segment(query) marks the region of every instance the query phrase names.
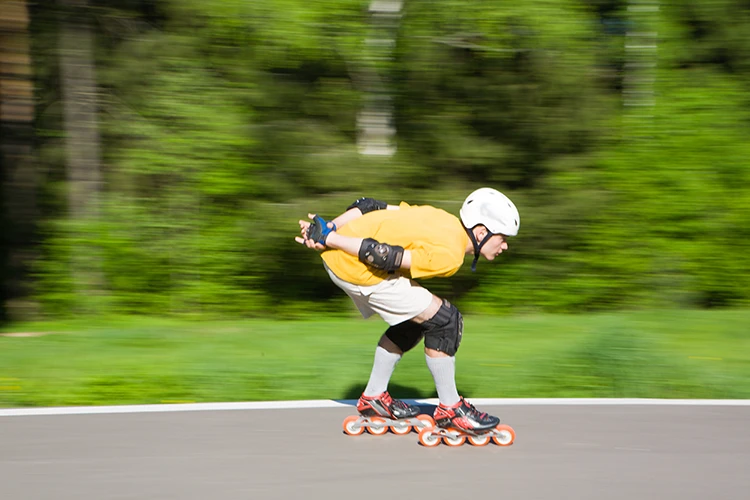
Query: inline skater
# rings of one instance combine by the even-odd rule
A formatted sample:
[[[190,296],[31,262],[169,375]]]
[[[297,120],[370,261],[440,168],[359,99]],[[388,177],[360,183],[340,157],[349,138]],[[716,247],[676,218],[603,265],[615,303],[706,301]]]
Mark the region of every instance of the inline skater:
[[[370,198],[360,198],[350,205],[345,212],[329,222],[317,215],[309,214],[311,221],[299,220],[301,236],[295,238],[298,243],[319,250],[330,279],[350,297],[365,319],[377,313],[389,326],[378,342],[370,377],[357,406],[360,415],[401,419],[413,417],[419,413],[418,408],[391,397],[387,391],[388,383],[402,355],[417,345],[423,337],[426,362],[434,380],[439,402],[433,416],[437,426],[444,428],[452,427],[474,435],[489,431],[499,424],[499,419],[478,410],[458,394],[455,381],[455,356],[462,340],[463,322],[461,314],[453,303],[432,294],[413,279],[444,278],[455,274],[463,264],[465,255],[473,255],[472,272],[481,256],[490,262],[508,248],[507,238],[518,234],[520,220],[519,213],[511,200],[497,190],[485,187],[478,189],[467,196],[460,211],[460,219],[445,211],[428,205],[416,206],[402,202],[396,206]]]

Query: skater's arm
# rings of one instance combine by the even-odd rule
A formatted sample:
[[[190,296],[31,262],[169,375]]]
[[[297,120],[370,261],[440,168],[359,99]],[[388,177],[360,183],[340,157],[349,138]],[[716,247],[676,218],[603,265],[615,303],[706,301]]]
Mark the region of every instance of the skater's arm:
[[[355,237],[345,236],[335,232],[333,232],[328,235],[326,242],[327,248],[337,249],[354,256],[359,257],[364,239]],[[410,269],[411,265],[411,251],[404,249],[399,269]]]
[[[297,242],[306,246],[311,249],[322,250],[327,248],[340,250],[346,253],[359,258],[360,251],[362,247],[364,239],[355,237],[345,236],[335,232],[328,233],[325,246],[311,239],[304,237],[306,230],[309,225],[308,221],[300,221],[301,232],[303,236],[294,238]],[[399,268],[408,270],[411,266],[412,258],[411,250],[404,250]]]
[[[342,227],[349,222],[358,218],[363,215],[361,211],[357,208],[353,208],[348,210],[331,221],[336,225],[337,229]]]
[[[347,208],[347,211],[335,218],[332,222],[339,228],[343,227],[347,223],[360,217],[366,213],[377,210],[381,210],[385,209],[390,210],[397,210],[401,207],[397,205],[390,205],[384,202],[370,198],[359,198]]]
[[[364,214],[357,208],[353,208],[348,210],[331,221],[336,225],[339,229],[349,222],[358,218]],[[387,205],[387,210],[398,210],[400,207],[397,205]]]

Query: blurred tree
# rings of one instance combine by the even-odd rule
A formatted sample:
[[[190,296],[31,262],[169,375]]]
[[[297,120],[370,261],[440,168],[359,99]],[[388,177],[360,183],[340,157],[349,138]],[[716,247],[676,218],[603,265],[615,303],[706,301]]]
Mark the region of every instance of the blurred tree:
[[[89,308],[94,296],[102,294],[104,287],[100,256],[95,245],[86,242],[85,231],[98,223],[102,185],[98,109],[98,92],[94,54],[94,36],[89,18],[90,14],[88,0],[58,0],[61,10],[59,46],[60,50],[60,81],[63,99],[65,139],[67,158],[66,166],[67,178],[69,228],[73,233],[70,255],[70,273],[79,299],[75,305],[79,308]]]
[[[36,312],[29,301],[33,291],[29,285],[29,267],[34,255],[34,232],[37,214],[36,191],[37,181],[32,147],[34,142],[33,121],[34,117],[32,71],[29,29],[29,17],[26,2],[19,0],[0,0],[0,181],[2,185],[2,203],[0,217],[3,239],[0,251],[0,274],[2,281],[0,296],[0,321],[8,317],[16,320],[29,318]]]
[[[372,57],[370,1],[348,0],[250,2],[236,0],[91,0],[68,12],[63,30],[80,20],[88,24],[89,58],[77,59],[91,70],[86,78],[98,102],[71,100],[66,92],[81,84],[81,71],[71,76],[54,58],[55,4],[35,3],[36,77],[40,87],[37,120],[44,237],[37,295],[49,311],[68,312],[87,278],[69,276],[72,255],[83,253],[99,260],[103,293],[111,310],[142,313],[271,314],[309,307],[335,309],[340,294],[320,270],[320,258],[293,243],[296,221],[310,210],[333,216],[356,197],[365,195],[437,205],[457,214],[462,199],[471,188],[489,184],[508,192],[521,209],[523,230],[499,264],[459,273],[449,284],[430,284],[437,292],[458,300],[465,310],[505,311],[532,310],[576,311],[653,306],[728,306],[746,303],[750,297],[747,258],[748,201],[746,156],[748,143],[747,8],[742,0],[719,0],[700,5],[683,1],[665,3],[646,20],[635,15],[628,0],[484,2],[461,0],[402,2],[393,60]],[[359,154],[357,116],[365,105],[373,71],[391,82],[399,150],[389,159]],[[61,134],[90,146],[77,165],[96,164],[100,168],[73,175],[63,154]],[[648,113],[627,112],[628,97],[650,95]],[[68,121],[71,103],[88,112],[79,123]],[[635,54],[638,45],[658,45],[658,50]],[[72,218],[73,206],[94,219]],[[59,215],[70,204],[72,222]],[[66,125],[80,127],[72,136]],[[382,9],[399,2],[377,3]]]
[[[602,122],[602,95],[595,78],[594,16],[575,1],[538,3],[522,2],[512,5],[496,2],[430,2],[415,0],[408,3],[399,50],[401,59],[399,79],[401,90],[398,104],[401,138],[430,168],[433,174],[445,179],[457,176],[475,182],[488,182],[508,188],[533,187],[549,170],[549,165],[559,157],[584,153],[594,147]]]

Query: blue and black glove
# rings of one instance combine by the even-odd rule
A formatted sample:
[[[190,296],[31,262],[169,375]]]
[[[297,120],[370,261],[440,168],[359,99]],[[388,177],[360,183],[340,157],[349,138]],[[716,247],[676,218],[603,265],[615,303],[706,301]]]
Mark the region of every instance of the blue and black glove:
[[[336,225],[332,223],[332,227],[328,227],[329,222],[318,215],[315,215],[310,225],[307,230],[306,237],[313,240],[317,243],[324,245],[326,245],[327,236],[332,232],[336,232]]]

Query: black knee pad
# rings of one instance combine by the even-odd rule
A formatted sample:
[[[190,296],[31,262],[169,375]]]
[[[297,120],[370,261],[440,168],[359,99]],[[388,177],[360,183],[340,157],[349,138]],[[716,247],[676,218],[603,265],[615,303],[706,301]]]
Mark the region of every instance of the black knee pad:
[[[443,298],[443,303],[438,311],[430,320],[426,321],[421,325],[425,336],[425,347],[443,352],[450,356],[455,355],[461,343],[463,330],[463,319],[461,314],[456,307]]]
[[[409,320],[402,323],[389,327],[384,335],[402,350],[402,352],[407,352],[417,345],[422,338],[423,334],[422,325],[415,323]]]

